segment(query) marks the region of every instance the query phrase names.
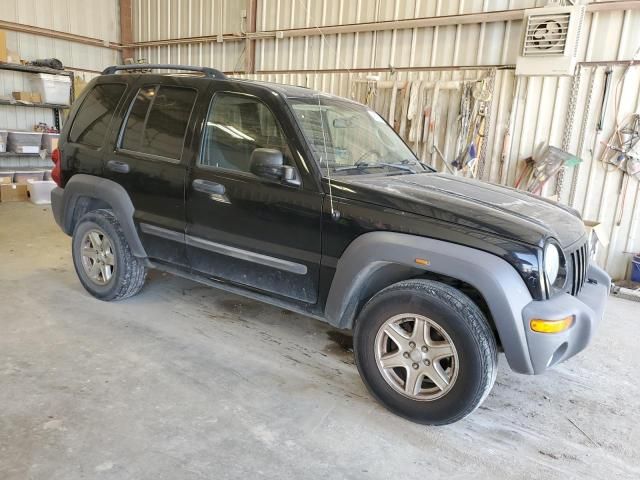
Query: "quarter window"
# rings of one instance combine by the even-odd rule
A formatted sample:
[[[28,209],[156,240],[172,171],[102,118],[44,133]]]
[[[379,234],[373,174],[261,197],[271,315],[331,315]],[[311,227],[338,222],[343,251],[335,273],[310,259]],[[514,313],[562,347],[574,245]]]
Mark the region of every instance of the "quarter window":
[[[121,145],[123,149],[179,160],[182,153],[186,131],[197,94],[195,90],[187,88],[164,86],[148,86],[140,89],[131,107],[125,127]]]
[[[69,134],[69,142],[76,143],[97,148],[101,146],[104,140],[109,125],[122,96],[126,89],[126,86],[122,84],[101,84],[93,87],[83,101],[75,118]]]
[[[250,157],[255,148],[270,148],[279,150],[283,153],[285,164],[292,164],[290,150],[276,119],[266,105],[254,98],[246,96],[223,93],[217,93],[214,98],[207,120],[201,157],[199,162],[201,165],[245,172],[250,172]]]

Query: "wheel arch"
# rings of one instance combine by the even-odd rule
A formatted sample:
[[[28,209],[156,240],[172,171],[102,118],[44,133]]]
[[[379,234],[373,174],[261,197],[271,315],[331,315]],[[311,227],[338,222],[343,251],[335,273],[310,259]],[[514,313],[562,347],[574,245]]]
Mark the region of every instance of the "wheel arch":
[[[111,180],[84,174],[76,174],[68,181],[64,188],[62,228],[68,235],[72,235],[75,227],[79,219],[88,212],[103,208],[112,210],[123,230],[126,239],[134,256],[143,258],[147,256],[134,224],[133,217],[135,209],[129,195],[121,185]]]
[[[532,299],[528,289],[515,269],[504,260],[492,254],[468,247],[447,242],[406,234],[390,232],[371,232],[362,235],[352,242],[339,259],[325,307],[325,317],[329,323],[340,328],[351,329],[359,312],[366,302],[376,293],[390,285],[406,279],[421,278],[437,280],[458,288],[478,302],[483,303],[478,305],[487,316],[496,335],[496,341],[502,345],[512,370],[524,373],[530,372],[531,368],[521,311]],[[424,265],[417,264],[416,259],[426,260]]]

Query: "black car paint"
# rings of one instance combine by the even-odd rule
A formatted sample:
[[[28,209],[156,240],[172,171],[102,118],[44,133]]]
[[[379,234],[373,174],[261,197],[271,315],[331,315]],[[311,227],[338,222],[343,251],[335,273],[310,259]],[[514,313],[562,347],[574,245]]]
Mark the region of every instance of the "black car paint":
[[[333,176],[331,189],[319,169],[287,103],[287,96],[314,95],[310,90],[235,80],[219,80],[179,76],[126,74],[100,76],[86,87],[87,91],[96,83],[127,83],[129,87],[114,116],[102,147],[92,150],[67,142],[68,131],[82,98],[75,104],[61,137],[63,183],[76,173],[104,176],[124,186],[130,195],[136,211],[134,218],[139,234],[151,260],[246,289],[273,296],[311,314],[322,316],[338,260],[349,244],[363,233],[382,230],[414,234],[468,246],[494,254],[506,260],[520,272],[534,299],[544,299],[539,273],[541,248],[548,239],[554,237],[563,244],[574,240],[579,219],[570,212],[564,212],[511,190],[433,173]],[[256,96],[268,106],[277,117],[287,138],[302,182],[298,187],[271,182],[245,174],[197,167],[208,107],[215,93],[221,91]],[[120,130],[131,102],[140,85],[165,84],[198,88],[198,101],[191,118],[181,161],[173,162],[118,150]],[[183,239],[190,234],[236,247],[302,263],[309,269],[304,281],[277,270],[261,269],[254,264],[192,249]],[[194,179],[207,179],[223,184],[232,203],[231,209],[211,201],[190,186]],[[177,233],[174,240],[147,234],[139,226],[141,222]],[[131,170],[125,174],[110,171],[104,166],[111,160],[126,162]],[[240,277],[257,273],[254,282],[243,282]],[[519,204],[516,211],[507,207],[510,200]],[[553,218],[537,212],[554,210]]]

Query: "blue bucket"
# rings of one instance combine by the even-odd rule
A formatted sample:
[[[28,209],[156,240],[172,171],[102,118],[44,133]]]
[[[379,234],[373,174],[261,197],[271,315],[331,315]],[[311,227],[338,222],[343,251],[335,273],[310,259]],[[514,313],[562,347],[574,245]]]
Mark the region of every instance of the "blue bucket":
[[[640,282],[640,255],[634,255],[632,261],[632,265],[631,280],[635,282]]]

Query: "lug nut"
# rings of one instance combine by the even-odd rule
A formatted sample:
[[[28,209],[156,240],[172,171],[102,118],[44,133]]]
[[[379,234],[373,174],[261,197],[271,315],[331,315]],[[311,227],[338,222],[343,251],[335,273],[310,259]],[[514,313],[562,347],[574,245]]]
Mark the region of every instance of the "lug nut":
[[[409,358],[409,354],[408,352],[404,352],[403,355],[404,358]]]
[[[424,352],[428,352],[426,351],[428,350],[426,346],[422,346],[421,350]]]
[[[416,363],[414,363],[413,366],[414,369],[418,369],[419,367],[420,366]]]
[[[425,359],[424,362],[425,366],[430,366],[430,361],[427,359]]]
[[[410,342],[409,345],[411,348],[415,348],[416,344],[414,342]]]

